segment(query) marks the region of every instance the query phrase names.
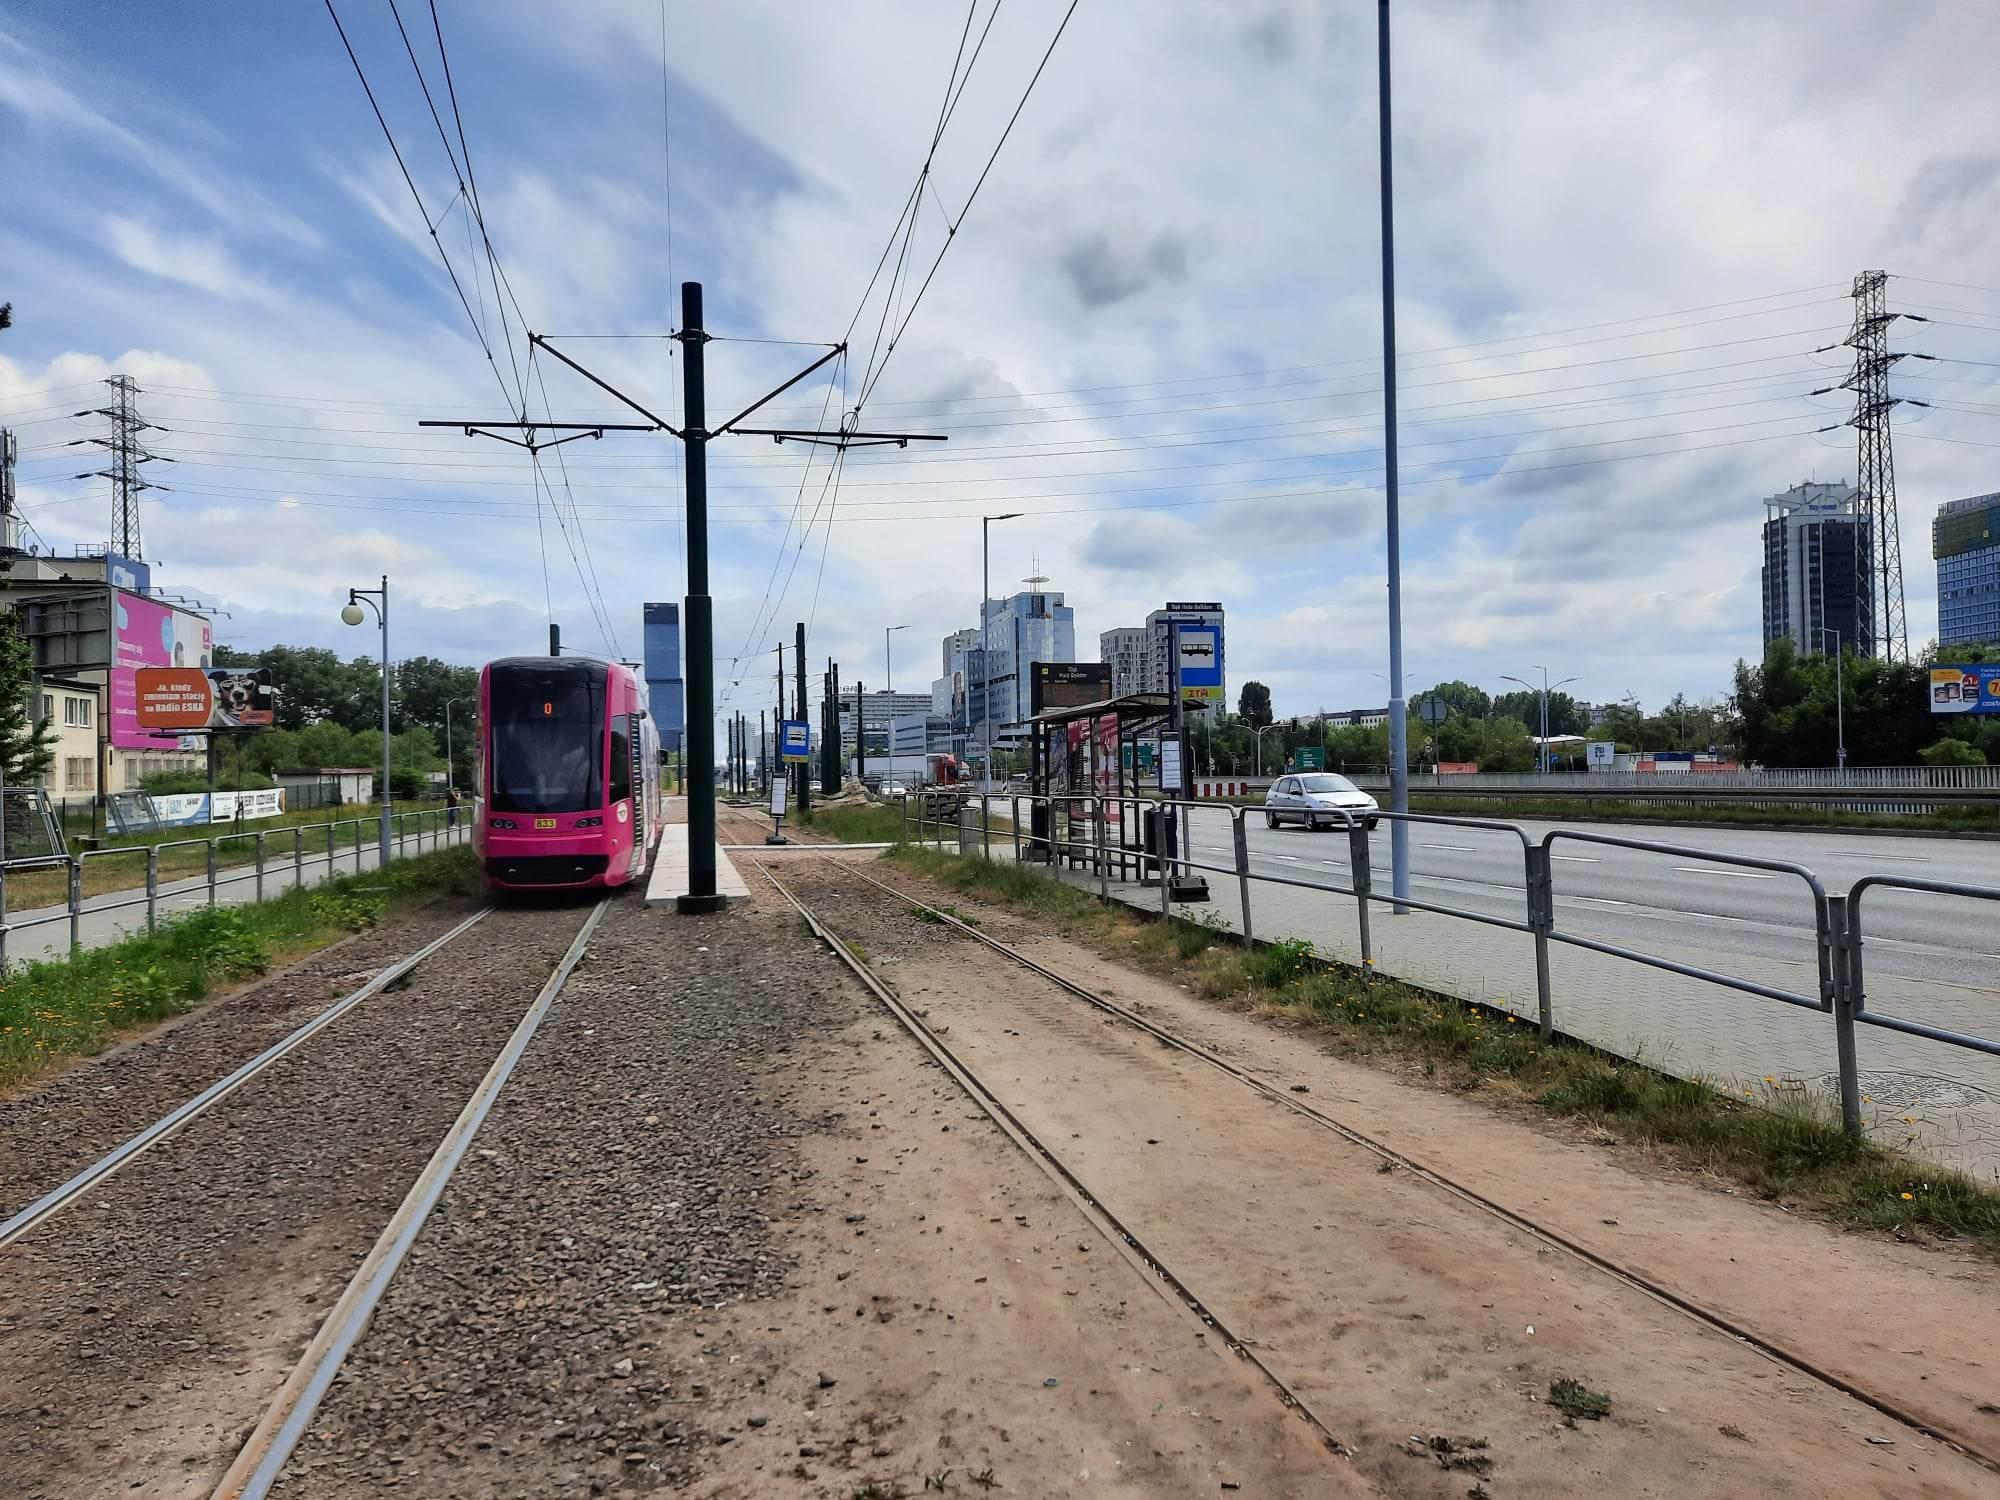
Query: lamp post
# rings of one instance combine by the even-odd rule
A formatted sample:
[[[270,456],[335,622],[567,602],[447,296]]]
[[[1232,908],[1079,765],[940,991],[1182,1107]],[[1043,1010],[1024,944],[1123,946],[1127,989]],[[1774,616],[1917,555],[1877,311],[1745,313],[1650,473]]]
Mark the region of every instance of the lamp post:
[[[1847,756],[1844,740],[1844,711],[1843,652],[1840,633],[1833,628],[1821,627],[1818,633],[1822,638],[1829,635],[1833,636],[1836,671],[1837,768],[1844,772]]]
[[[1262,734],[1278,727],[1275,721],[1271,724],[1259,727],[1253,726],[1253,736],[1256,755],[1256,774],[1261,777],[1262,773],[1261,760],[1261,738]]]
[[[990,558],[989,529],[992,522],[1017,518],[1024,513],[1003,513],[982,517],[982,600],[980,610],[983,748],[981,771],[981,793],[983,799],[991,795],[992,719],[990,696],[990,654],[987,605],[990,597]]]
[[[1502,674],[1503,680],[1516,682],[1531,692],[1539,694],[1539,714],[1540,728],[1537,759],[1537,774],[1548,774],[1548,697],[1554,689],[1579,680],[1576,676],[1562,679],[1551,685],[1548,680],[1548,667],[1534,664],[1533,669],[1542,672],[1542,684],[1538,689],[1533,683],[1509,674]]]
[[[350,588],[348,602],[340,611],[341,620],[352,627],[362,624],[367,617],[361,607],[363,600],[376,611],[381,639],[382,730],[383,773],[379,842],[379,867],[385,869],[391,858],[391,823],[392,813],[390,775],[391,768],[389,640],[387,632],[389,589],[387,576],[383,574],[380,588],[375,590]]]
[[[893,677],[891,639],[893,632],[908,628],[906,623],[885,627],[885,690],[893,692]]]

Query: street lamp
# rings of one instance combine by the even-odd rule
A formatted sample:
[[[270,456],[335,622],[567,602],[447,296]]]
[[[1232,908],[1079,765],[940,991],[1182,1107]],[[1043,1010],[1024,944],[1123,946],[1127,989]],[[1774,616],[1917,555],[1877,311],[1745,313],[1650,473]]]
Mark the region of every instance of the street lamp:
[[[1271,724],[1259,727],[1252,725],[1256,757],[1256,773],[1260,778],[1262,774],[1261,763],[1261,738],[1262,734],[1278,727],[1275,721]]]
[[[1818,632],[1819,637],[1833,636],[1836,667],[1837,766],[1844,773],[1847,756],[1844,740],[1844,690],[1842,678],[1843,656],[1840,633],[1833,628],[1821,627]]]
[[[989,527],[992,522],[1018,518],[1025,513],[1003,513],[982,517],[982,600],[980,610],[981,669],[982,687],[981,699],[984,751],[981,766],[981,798],[989,797],[991,793],[990,769],[992,756],[992,711],[990,697],[990,653],[987,604],[990,597],[990,560]]]
[[[1542,684],[1539,689],[1533,683],[1509,674],[1502,674],[1503,680],[1514,681],[1533,693],[1538,693],[1540,726],[1537,762],[1537,774],[1546,774],[1548,770],[1548,697],[1554,689],[1579,680],[1576,676],[1562,679],[1552,685],[1548,681],[1548,667],[1533,664],[1533,669],[1542,672]]]
[[[348,602],[340,611],[341,621],[350,626],[360,626],[367,617],[360,604],[365,600],[377,613],[381,639],[382,730],[383,776],[381,803],[379,845],[379,868],[386,869],[391,857],[391,757],[389,640],[387,632],[389,589],[387,576],[383,574],[380,588],[376,590],[350,588]]]
[[[885,689],[893,693],[893,676],[891,652],[891,637],[894,632],[909,628],[905,623],[892,626],[885,627]]]

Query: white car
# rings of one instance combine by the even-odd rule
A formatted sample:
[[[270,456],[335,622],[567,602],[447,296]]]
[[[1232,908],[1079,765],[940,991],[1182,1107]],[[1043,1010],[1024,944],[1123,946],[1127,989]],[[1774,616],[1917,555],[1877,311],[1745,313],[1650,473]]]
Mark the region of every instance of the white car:
[[[1322,771],[1281,776],[1268,790],[1264,809],[1268,826],[1275,829],[1284,821],[1301,822],[1307,829],[1347,826],[1344,812],[1371,830],[1378,825],[1379,804],[1343,776]]]

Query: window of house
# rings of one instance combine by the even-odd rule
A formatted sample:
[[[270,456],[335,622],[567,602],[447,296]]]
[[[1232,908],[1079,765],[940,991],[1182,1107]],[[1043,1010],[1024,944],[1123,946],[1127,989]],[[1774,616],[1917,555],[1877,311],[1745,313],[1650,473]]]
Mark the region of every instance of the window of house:
[[[53,694],[42,694],[41,699],[41,713],[40,717],[42,722],[47,722],[52,719],[54,710],[53,706],[54,702]]]
[[[93,700],[83,697],[71,696],[64,699],[64,721],[67,726],[76,727],[90,727],[93,722]]]
[[[64,792],[91,792],[95,790],[94,758],[87,756],[65,756],[64,769]]]

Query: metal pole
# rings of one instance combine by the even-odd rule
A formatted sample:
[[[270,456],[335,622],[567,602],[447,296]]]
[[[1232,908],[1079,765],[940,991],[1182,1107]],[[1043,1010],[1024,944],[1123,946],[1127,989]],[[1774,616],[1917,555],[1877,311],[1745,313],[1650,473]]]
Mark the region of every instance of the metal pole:
[[[1859,1137],[1863,1131],[1855,1028],[1856,1004],[1854,945],[1846,893],[1826,895],[1827,942],[1830,946],[1840,1099],[1843,1128],[1849,1136]]]
[[[686,541],[688,570],[686,696],[687,756],[692,758],[692,777],[687,796],[689,890],[677,898],[677,907],[683,914],[720,911],[724,899],[718,894],[715,837],[715,789],[712,601],[709,591],[706,478],[705,377],[703,351],[708,337],[703,329],[701,284],[687,281],[682,286],[681,330],[674,336],[682,347],[684,386],[683,432],[686,487]]]
[[[1253,941],[1251,893],[1247,839],[1247,808],[1234,809],[1231,815],[1235,865],[1238,879],[1241,909],[1241,934],[1246,947]]]
[[[454,787],[454,775],[452,751],[452,735],[451,716],[452,700],[447,700],[444,706],[446,722],[447,758],[447,793]]]
[[[1357,920],[1364,979],[1372,978],[1373,970],[1369,903],[1372,889],[1372,859],[1365,822],[1351,822],[1348,827],[1350,862],[1350,882],[1357,901]]]
[[[383,762],[383,778],[380,839],[380,866],[385,869],[391,858],[391,817],[392,805],[391,768],[390,667],[388,621],[389,607],[389,585],[387,576],[383,575],[381,581],[381,646]]]
[[[158,861],[158,848],[149,846],[147,850],[146,882],[147,925],[149,934],[157,929]]]
[[[1378,89],[1384,380],[1386,531],[1390,687],[1389,712],[1391,811],[1405,815],[1409,809],[1407,761],[1407,707],[1404,695],[1400,565],[1396,369],[1389,0],[1378,0]],[[1410,887],[1408,824],[1398,818],[1391,827],[1393,911],[1404,915]]]
[[[293,825],[293,838],[294,886],[299,887],[304,885],[303,864],[303,831],[301,825]]]
[[[210,908],[215,907],[217,892],[217,862],[216,841],[212,838],[205,843],[206,861],[207,903]]]
[[[991,794],[990,768],[992,749],[990,682],[990,646],[987,616],[990,593],[990,518],[982,515],[982,595],[980,607],[980,636],[982,688],[981,707],[983,749],[980,787],[983,795]]]
[[[798,622],[796,626],[795,670],[795,717],[806,722],[810,739],[810,717],[806,708],[805,622]],[[799,763],[797,773],[798,789],[797,796],[798,820],[803,825],[810,810],[812,774],[811,764],[808,760]]]
[[[70,942],[72,953],[81,948],[80,925],[82,894],[82,860],[73,858],[70,862],[68,895]]]
[[[261,903],[264,899],[264,875],[266,844],[266,833],[260,830],[254,838],[255,895],[257,902]]]
[[[1529,922],[1534,938],[1540,1037],[1546,1042],[1552,1040],[1553,1032],[1551,975],[1549,938],[1554,922],[1552,864],[1547,846],[1542,844],[1527,846],[1525,880]]]
[[[1107,820],[1103,799],[1093,797],[1092,803],[1095,849],[1100,899],[1108,901],[1109,872],[1107,842]]]

